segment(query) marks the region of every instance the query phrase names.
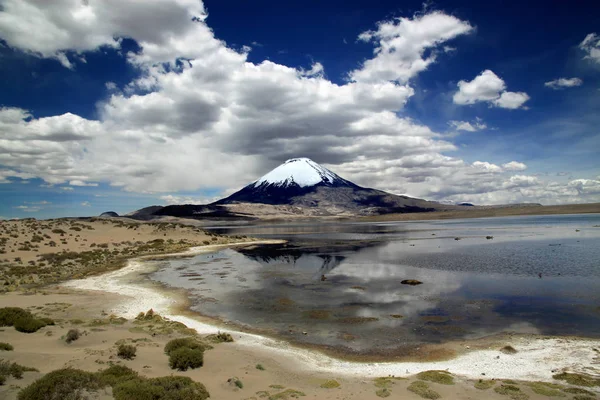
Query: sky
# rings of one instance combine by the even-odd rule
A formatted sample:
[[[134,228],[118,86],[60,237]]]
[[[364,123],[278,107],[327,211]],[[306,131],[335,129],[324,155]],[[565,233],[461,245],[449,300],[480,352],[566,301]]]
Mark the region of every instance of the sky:
[[[205,203],[233,193],[290,158],[308,157],[356,184],[429,200],[481,204],[531,203],[556,204],[600,202],[600,3],[589,1],[448,1],[440,2],[368,0],[341,1],[193,0],[0,0],[0,218],[88,216],[111,210],[122,214],[153,204]]]

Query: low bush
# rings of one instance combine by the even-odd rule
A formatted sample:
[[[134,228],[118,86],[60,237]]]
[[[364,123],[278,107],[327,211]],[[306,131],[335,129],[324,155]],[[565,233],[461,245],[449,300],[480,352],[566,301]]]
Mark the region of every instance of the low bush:
[[[0,326],[13,326],[15,322],[19,319],[26,318],[33,319],[34,317],[30,312],[18,307],[6,307],[4,308],[0,308]]]
[[[74,341],[78,340],[81,335],[80,331],[77,329],[70,329],[67,333],[66,337],[65,338],[66,343],[70,343]]]
[[[192,337],[188,337],[184,338],[174,339],[170,341],[165,345],[164,352],[169,355],[173,351],[183,347],[193,349],[198,349],[204,351],[208,349],[208,346]]]
[[[67,368],[53,371],[40,378],[22,390],[18,395],[18,400],[24,400],[69,399],[78,400],[82,398],[81,392],[87,390],[96,390],[102,387],[101,383],[96,374],[76,369]]]
[[[116,400],[145,400],[149,399],[156,400],[190,400],[188,399],[203,400],[209,398],[209,394],[204,385],[193,381],[190,377],[173,376],[147,379],[140,378],[127,381],[117,385],[113,389],[113,395]]]
[[[0,350],[5,351],[10,351],[14,350],[14,348],[11,344],[3,342],[0,342]]]
[[[234,342],[234,340],[231,334],[223,332],[218,332],[218,334],[214,335],[215,334],[207,336],[207,339],[214,343]]]
[[[198,348],[181,347],[175,350],[174,350],[169,353],[169,365],[172,369],[176,369],[181,371],[185,371],[188,369],[200,368],[199,367],[203,366],[203,357],[204,351]]]
[[[125,366],[119,365],[114,365],[99,372],[98,377],[102,384],[110,386],[114,386],[118,384],[129,380],[138,378],[138,373],[131,369]]]
[[[14,326],[17,331],[27,333],[32,333],[37,331],[47,325],[43,320],[32,318],[20,318],[15,321]]]
[[[131,345],[122,344],[118,346],[118,350],[117,354],[119,358],[125,359],[127,360],[131,360],[135,358],[137,349],[135,346]]]

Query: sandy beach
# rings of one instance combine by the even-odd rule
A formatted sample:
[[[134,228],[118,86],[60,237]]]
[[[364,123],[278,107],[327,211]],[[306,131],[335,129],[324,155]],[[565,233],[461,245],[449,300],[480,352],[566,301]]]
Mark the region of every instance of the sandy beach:
[[[600,371],[600,341],[574,338],[558,338],[509,335],[448,344],[457,357],[438,361],[378,363],[357,363],[335,359],[316,351],[292,346],[284,341],[240,331],[227,324],[187,312],[184,293],[166,290],[144,278],[150,271],[143,258],[158,255],[148,255],[129,259],[122,268],[81,279],[74,279],[28,291],[18,290],[0,295],[0,307],[21,307],[37,315],[53,318],[57,324],[45,327],[34,333],[21,333],[10,327],[0,328],[0,341],[14,345],[14,351],[0,351],[0,359],[35,368],[40,372],[26,372],[22,380],[10,378],[0,388],[0,398],[15,399],[19,390],[50,371],[68,366],[95,372],[115,363],[128,366],[146,377],[168,376],[174,373],[202,382],[214,399],[253,399],[266,398],[281,399],[302,397],[324,399],[374,399],[382,397],[414,399],[423,398],[423,394],[408,390],[411,384],[423,381],[419,373],[432,370],[448,371],[454,379],[451,385],[426,380],[428,387],[443,398],[458,399],[547,398],[545,389],[557,392],[565,398],[577,398],[559,390],[571,387],[564,382],[553,379],[553,375],[564,371],[583,373],[597,376]],[[201,337],[225,331],[233,336],[235,342],[215,344],[213,349],[206,351],[204,367],[177,373],[170,369],[163,348],[170,339],[190,335],[189,331],[172,325],[173,320],[193,329]],[[235,244],[220,238],[221,244],[197,246],[171,253],[168,257],[189,256],[230,246],[242,246],[258,242],[240,240]],[[115,355],[118,343],[132,343],[139,349],[134,360],[121,360]],[[151,309],[166,320],[162,322],[149,324],[135,319],[138,314]],[[63,337],[69,329],[80,329],[83,337],[72,343],[66,344]],[[90,394],[90,398],[109,399],[113,396],[109,388]],[[505,386],[517,387],[519,398],[514,393],[500,390]],[[513,346],[516,354],[507,354],[500,350],[505,346]],[[233,377],[243,382],[243,389],[231,384]],[[475,388],[480,381],[491,383],[487,388]],[[598,394],[598,387],[586,388],[589,392]],[[538,382],[549,382],[554,386],[545,386]]]

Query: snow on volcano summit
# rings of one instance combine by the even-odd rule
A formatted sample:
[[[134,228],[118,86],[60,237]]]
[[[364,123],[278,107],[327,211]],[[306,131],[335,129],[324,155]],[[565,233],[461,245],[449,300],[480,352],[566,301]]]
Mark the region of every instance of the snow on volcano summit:
[[[346,181],[334,173],[307,158],[294,158],[287,161],[274,169],[262,177],[254,183],[254,187],[259,187],[265,185],[274,185],[280,187],[287,187],[295,184],[301,187],[307,187],[316,185],[322,182],[326,184],[332,184],[346,182]]]

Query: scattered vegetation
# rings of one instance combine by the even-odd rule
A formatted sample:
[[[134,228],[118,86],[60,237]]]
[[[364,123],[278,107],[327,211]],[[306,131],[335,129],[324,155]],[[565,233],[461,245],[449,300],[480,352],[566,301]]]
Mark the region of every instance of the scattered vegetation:
[[[42,320],[33,318],[20,318],[15,321],[14,327],[17,331],[25,333],[33,333],[46,326],[48,324]]]
[[[30,312],[18,307],[6,307],[4,308],[0,308],[0,326],[13,326],[16,320],[23,318],[34,318]]]
[[[501,348],[500,351],[505,354],[511,354],[509,355],[515,354],[518,352],[515,348],[509,345],[508,345]]]
[[[452,375],[448,371],[436,370],[431,370],[429,371],[425,371],[417,374],[417,378],[424,380],[446,385],[454,385],[454,379]]]
[[[137,326],[129,330],[133,332],[142,332],[150,334],[159,334],[168,335],[177,332],[186,335],[195,335],[198,333],[193,329],[189,328],[184,324],[180,322],[170,320],[162,317],[151,309],[145,313],[141,312],[133,321]],[[210,346],[206,345],[206,349],[210,348]]]
[[[265,371],[265,367],[262,364],[258,363],[260,364],[256,364],[256,369],[263,371]]]
[[[203,366],[203,357],[204,353],[203,350],[197,349],[193,349],[185,347],[176,349],[169,354],[169,365],[172,369],[176,369],[180,371],[185,371],[188,369],[194,369]]]
[[[14,348],[11,344],[3,342],[0,342],[0,351],[10,351],[14,350]]]
[[[334,380],[327,380],[327,381],[321,384],[320,387],[323,388],[329,389],[336,388],[340,387],[340,383],[338,381]]]
[[[517,386],[509,384],[503,384],[496,387],[495,386],[494,391],[499,394],[509,396],[513,400],[527,400],[530,396],[523,392],[522,392],[520,388]]]
[[[391,395],[391,391],[389,389],[385,388],[383,388],[376,390],[376,392],[375,392],[377,396],[383,398],[388,397]]]
[[[189,377],[173,376],[154,378],[142,378],[134,371],[126,367],[115,365],[105,370],[95,373],[70,368],[53,371],[47,374],[24,389],[18,395],[18,400],[77,399],[83,398],[83,393],[100,389],[107,386],[113,386],[113,397],[117,400],[184,400],[193,399],[204,400],[209,397],[209,393],[201,383],[195,382]]]
[[[575,373],[570,373],[564,372],[559,374],[553,375],[554,379],[566,381],[568,383],[572,385],[589,387],[600,386],[600,379],[592,377],[588,375],[581,374]]]
[[[578,388],[564,388],[563,391],[567,393],[574,394],[579,394],[591,396],[595,396],[595,394],[594,393],[584,389]]]
[[[557,384],[545,382],[528,382],[527,384],[532,390],[534,392],[541,395],[549,397],[567,397],[564,393],[559,390],[562,389],[562,386]]]
[[[217,344],[219,343],[230,342],[234,342],[234,340],[231,334],[223,332],[218,332],[217,334],[213,334],[209,335],[206,336],[206,340],[211,341],[209,342]]]
[[[268,400],[287,400],[291,398],[296,399],[300,397],[306,396],[305,393],[292,389],[288,389],[286,390],[276,394],[270,395],[269,392],[261,392],[262,394],[266,394],[265,398],[266,397],[268,397]]]
[[[165,345],[164,352],[168,355],[175,350],[183,347],[193,349],[199,349],[203,351],[210,349],[210,347],[196,339],[192,337],[186,337],[184,338],[180,338],[171,340]]]
[[[229,378],[227,382],[234,385],[239,389],[243,389],[244,386],[242,381],[238,378],[236,377],[232,377],[234,378]]]
[[[79,339],[81,335],[80,331],[77,329],[70,329],[67,333],[65,339],[66,343],[70,344],[70,343]]]
[[[13,326],[18,331],[26,333],[33,333],[47,325],[53,325],[54,321],[49,318],[43,318],[39,319],[33,316],[29,311],[16,307],[7,307],[3,308],[0,308],[0,326]]]
[[[33,371],[38,371],[37,369],[20,365],[14,362],[5,361],[0,359],[0,381],[4,383],[7,377],[11,376],[16,379],[22,379],[24,372]]]
[[[120,344],[118,347],[117,356],[122,359],[131,360],[135,358],[137,349],[136,346],[124,344]]]
[[[482,390],[486,390],[492,387],[496,384],[496,381],[494,380],[484,380],[480,379],[474,384],[475,388]]]
[[[194,382],[191,378],[179,376],[166,376],[168,377],[153,378],[147,379],[143,378],[139,378],[126,381],[117,385],[113,389],[113,395],[116,400],[144,400],[148,399],[157,400],[186,400],[191,399],[204,400],[209,398],[209,394],[204,385],[198,382]]]
[[[406,389],[418,395],[423,398],[435,400],[441,397],[439,393],[429,388],[428,384],[422,381],[413,381]]]

